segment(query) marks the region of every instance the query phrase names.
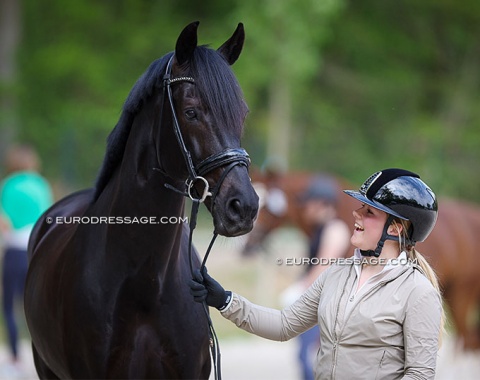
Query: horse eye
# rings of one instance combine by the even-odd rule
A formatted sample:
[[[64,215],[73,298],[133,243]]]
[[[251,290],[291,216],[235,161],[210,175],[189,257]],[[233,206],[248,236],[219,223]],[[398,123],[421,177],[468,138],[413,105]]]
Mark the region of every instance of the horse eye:
[[[185,110],[185,115],[187,119],[191,120],[195,119],[197,115],[195,111],[191,109],[190,109],[186,111]]]

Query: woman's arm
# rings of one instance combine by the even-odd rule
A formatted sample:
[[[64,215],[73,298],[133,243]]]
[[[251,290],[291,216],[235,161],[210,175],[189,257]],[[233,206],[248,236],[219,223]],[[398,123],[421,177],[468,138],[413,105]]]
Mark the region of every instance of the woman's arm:
[[[4,212],[0,204],[0,235],[8,233],[11,229],[12,228],[9,217]]]
[[[281,341],[286,341],[296,336],[314,326],[318,321],[317,313],[319,300],[321,293],[321,281],[317,280],[300,298],[291,305],[281,310],[256,305],[240,295],[234,294],[231,304],[226,309],[221,311],[222,315],[234,323],[240,328],[246,331],[270,340]]]
[[[434,288],[430,286],[421,293],[415,301],[408,307],[403,325],[405,352],[405,374],[404,379],[435,379],[436,362],[439,346],[440,322],[441,320],[442,308],[440,296]]]
[[[206,271],[202,274],[198,271],[189,283],[192,295],[197,302],[204,302],[219,309],[224,317],[230,320],[243,330],[268,339],[279,341],[285,341],[307,330],[315,325],[318,319],[317,314],[318,306],[323,284],[324,275],[320,276],[300,298],[290,306],[280,310],[269,308],[254,304],[241,296],[225,290],[217,281],[210,277]]]

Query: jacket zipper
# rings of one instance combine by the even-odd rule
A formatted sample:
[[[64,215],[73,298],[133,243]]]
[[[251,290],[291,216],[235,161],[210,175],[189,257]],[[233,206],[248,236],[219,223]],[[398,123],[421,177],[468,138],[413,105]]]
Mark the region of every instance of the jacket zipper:
[[[336,327],[338,322],[338,318],[341,300],[343,297],[346,290],[346,286],[350,278],[353,271],[353,266],[352,266],[346,279],[343,288],[342,293],[340,296],[336,311],[335,320],[333,327],[333,339],[334,337],[333,346],[333,354],[331,376],[332,380],[334,377],[336,367],[337,357],[338,335],[337,337]]]
[[[333,334],[334,339],[333,346],[333,361],[332,365],[331,378],[334,379],[337,357],[337,351],[339,339],[338,337],[342,335],[344,329],[347,324],[347,322],[353,312],[353,308],[349,314],[343,325],[342,330],[338,336],[336,332],[336,327],[338,323],[338,319],[340,304],[345,292],[346,286],[351,275],[353,267],[353,264],[352,266],[344,286],[337,308],[335,319]],[[410,268],[408,267],[396,276],[387,280],[382,281],[378,283],[366,293],[362,295],[361,299],[357,303],[354,308],[358,306],[359,302],[364,298],[386,284],[398,278],[406,272]]]
[[[343,327],[341,332],[342,334],[343,330],[347,324],[348,320],[352,314],[354,308],[358,307],[360,301],[378,289],[386,284],[395,280],[404,274],[409,268],[410,267],[406,267],[403,271],[393,278],[389,278],[385,280],[379,282],[367,292],[366,293],[362,295],[360,299],[358,299],[356,304],[350,312],[343,325]],[[353,295],[349,300],[353,301],[354,297]],[[336,318],[337,316],[338,318],[338,312],[337,314]]]

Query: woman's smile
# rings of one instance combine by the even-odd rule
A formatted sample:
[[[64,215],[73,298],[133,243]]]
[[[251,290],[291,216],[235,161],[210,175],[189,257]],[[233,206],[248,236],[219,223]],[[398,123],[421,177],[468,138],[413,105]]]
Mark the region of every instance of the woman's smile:
[[[355,223],[355,228],[353,229],[357,232],[361,232],[364,231],[364,228],[360,225],[357,223]]]
[[[353,215],[355,219],[354,230],[351,239],[351,243],[358,248],[365,250],[375,249],[376,245],[381,237],[382,231],[387,218],[387,214],[366,204],[362,204],[362,206],[356,210],[353,211]]]

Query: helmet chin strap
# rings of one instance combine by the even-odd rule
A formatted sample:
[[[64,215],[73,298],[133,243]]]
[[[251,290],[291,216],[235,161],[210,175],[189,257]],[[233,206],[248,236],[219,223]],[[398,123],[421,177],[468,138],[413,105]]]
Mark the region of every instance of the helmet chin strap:
[[[392,215],[388,215],[387,221],[386,222],[384,226],[381,238],[377,244],[377,246],[375,250],[360,250],[361,255],[364,256],[373,257],[379,257],[383,248],[384,244],[386,240],[399,241],[399,237],[388,234],[388,228],[391,224],[393,222],[394,218]]]

